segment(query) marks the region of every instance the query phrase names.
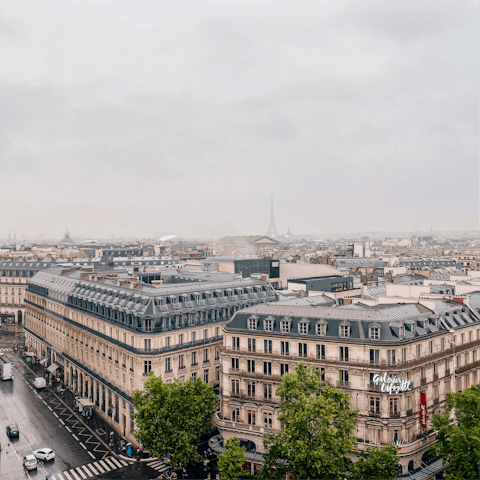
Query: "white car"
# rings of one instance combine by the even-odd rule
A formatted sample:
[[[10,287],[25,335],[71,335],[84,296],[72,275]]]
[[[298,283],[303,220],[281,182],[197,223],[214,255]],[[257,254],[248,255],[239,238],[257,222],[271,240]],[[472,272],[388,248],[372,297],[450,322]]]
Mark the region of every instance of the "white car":
[[[36,458],[39,459],[46,461],[52,460],[55,458],[55,454],[53,450],[49,448],[44,448],[34,451],[33,453]]]
[[[28,470],[32,470],[37,469],[37,460],[34,455],[28,455],[24,457],[23,458],[23,464],[25,469]]]

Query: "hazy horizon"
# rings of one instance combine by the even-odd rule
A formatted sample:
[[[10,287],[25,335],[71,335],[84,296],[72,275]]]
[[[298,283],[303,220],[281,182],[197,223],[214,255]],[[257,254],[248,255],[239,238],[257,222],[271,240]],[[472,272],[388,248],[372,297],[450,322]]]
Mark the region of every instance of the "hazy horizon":
[[[0,163],[1,207],[0,239],[15,231],[18,238],[61,238],[68,225],[73,237],[96,238],[122,237],[151,238],[171,233],[187,237],[208,237],[214,232],[237,231],[241,234],[266,234],[270,212],[270,198],[274,196],[276,226],[280,233],[327,235],[331,232],[479,230],[478,106],[479,50],[478,2],[422,1],[387,2],[342,0],[334,2],[287,1],[283,2],[156,1],[58,0],[30,2],[19,0],[0,5]]]

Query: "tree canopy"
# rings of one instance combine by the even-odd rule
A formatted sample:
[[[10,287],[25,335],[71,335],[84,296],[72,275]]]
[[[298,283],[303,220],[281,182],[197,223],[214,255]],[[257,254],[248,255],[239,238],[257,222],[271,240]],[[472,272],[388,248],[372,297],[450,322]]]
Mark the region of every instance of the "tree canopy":
[[[356,424],[355,415],[358,411],[350,411],[350,397],[341,390],[321,383],[319,370],[313,366],[307,369],[301,361],[295,368],[295,372],[284,376],[281,385],[276,389],[276,394],[285,400],[280,405],[279,419],[283,428],[279,433],[264,435],[265,463],[261,472],[262,478],[281,478],[287,473],[293,478],[341,478],[346,469],[348,462],[346,455],[353,447],[355,440],[354,432]]]
[[[194,380],[190,379],[184,384],[177,380],[170,384],[164,383],[161,377],[156,377],[152,371],[146,383],[144,391],[138,390],[133,391],[133,404],[136,411],[132,416],[135,420],[136,426],[135,436],[140,443],[155,456],[162,458],[169,452],[172,466],[178,466],[183,463],[195,463],[200,461],[201,457],[198,453],[198,438],[200,434],[210,432],[212,425],[212,418],[217,408],[218,401],[211,386],[198,379]]]
[[[398,474],[397,467],[398,462],[397,449],[392,445],[389,444],[382,447],[375,447],[369,446],[366,450],[359,453],[359,460],[350,467],[350,473],[349,477],[353,480],[363,479],[376,480],[391,480],[396,479]]]
[[[236,480],[242,478],[245,473],[243,465],[247,460],[244,448],[240,446],[240,440],[235,436],[228,439],[227,440],[224,445],[225,449],[218,457],[217,468],[222,479],[227,480]]]
[[[480,387],[473,385],[468,389],[462,392],[450,393],[446,394],[447,410],[432,418],[432,427],[438,431],[437,442],[430,447],[430,453],[436,457],[440,457],[447,465],[447,480],[474,478],[478,478],[480,467]],[[458,421],[456,425],[450,421],[450,413],[454,409]]]

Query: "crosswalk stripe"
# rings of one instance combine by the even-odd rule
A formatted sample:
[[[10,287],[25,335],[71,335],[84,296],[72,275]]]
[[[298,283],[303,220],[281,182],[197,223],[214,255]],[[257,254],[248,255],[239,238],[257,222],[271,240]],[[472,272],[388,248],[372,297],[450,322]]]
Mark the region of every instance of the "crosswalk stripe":
[[[153,462],[152,462],[148,464],[146,464],[150,467],[155,468],[155,466],[158,466],[162,464],[164,462],[162,461],[155,461]]]
[[[63,471],[63,475],[68,479],[66,480],[72,480],[71,476],[69,475],[67,471],[66,471],[64,473]]]
[[[165,471],[169,468],[167,465],[162,465],[155,467],[155,471],[156,470],[161,473]]]
[[[92,464],[89,464],[87,465],[89,469],[93,472],[94,475],[99,475],[99,474],[94,468]],[[86,467],[85,465],[84,468]]]
[[[73,469],[70,469],[69,472],[76,480],[80,480],[80,478],[77,474]]]
[[[123,467],[124,466],[128,466],[128,463],[122,459],[120,461]]]
[[[86,452],[94,459],[97,458],[89,451]]]
[[[59,480],[64,480],[61,474],[59,473],[56,474],[56,475],[58,479]]]
[[[93,462],[93,466],[94,464],[95,466],[100,473],[101,474],[105,473],[105,470],[102,468],[103,467],[96,462]]]
[[[114,470],[118,467],[110,460],[112,459],[106,458],[103,460],[108,463],[107,464],[113,469],[111,470]]]
[[[113,463],[117,465],[118,468],[122,468],[122,466],[120,462],[119,462],[116,458],[112,457],[111,456],[109,460],[113,462]]]
[[[75,470],[81,475],[83,479],[86,479],[87,477],[84,473],[82,469],[80,468],[82,467],[76,467],[76,469]]]
[[[88,477],[92,476],[92,474],[88,469],[86,465],[82,465],[82,466],[78,468],[84,468],[82,469],[86,472],[87,476]]]
[[[55,474],[54,476],[53,474],[50,478],[50,480],[56,480]]]
[[[107,472],[111,470],[109,466],[103,461],[105,460],[99,460],[99,462],[102,466]]]

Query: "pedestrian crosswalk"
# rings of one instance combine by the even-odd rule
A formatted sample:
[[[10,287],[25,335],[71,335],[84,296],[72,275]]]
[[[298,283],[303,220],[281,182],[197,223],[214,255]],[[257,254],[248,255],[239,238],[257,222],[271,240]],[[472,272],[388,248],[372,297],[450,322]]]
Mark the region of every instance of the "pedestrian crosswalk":
[[[1,347],[0,351],[0,355],[4,353],[5,352],[12,352],[13,350],[14,349],[10,348]]]
[[[146,465],[154,469],[160,473],[162,473],[168,469],[169,467],[163,460],[159,461],[158,460],[149,463]]]
[[[49,480],[86,480],[87,478],[103,474],[127,466],[127,462],[114,457],[111,457],[100,460],[68,470],[66,470],[60,473],[52,474]]]

